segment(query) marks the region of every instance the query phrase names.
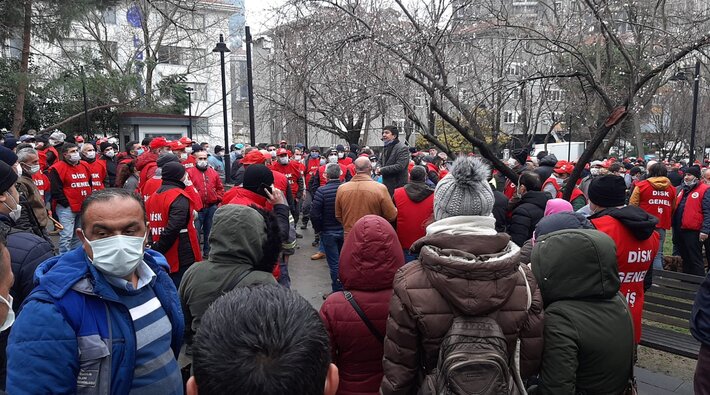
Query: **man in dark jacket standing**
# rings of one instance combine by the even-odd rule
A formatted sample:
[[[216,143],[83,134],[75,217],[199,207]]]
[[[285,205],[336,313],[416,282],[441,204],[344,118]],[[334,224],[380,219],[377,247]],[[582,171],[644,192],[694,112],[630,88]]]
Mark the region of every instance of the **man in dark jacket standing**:
[[[182,381],[176,358],[181,347],[184,324],[176,289],[166,272],[168,266],[163,256],[144,247],[147,234],[144,209],[139,197],[124,189],[107,189],[91,195],[83,204],[80,235],[82,246],[60,256],[45,261],[36,272],[37,286],[26,302],[11,331],[8,349],[8,368],[7,391],[14,394],[87,393],[126,394],[131,392],[183,394]]]
[[[543,216],[547,202],[550,198],[546,192],[541,191],[541,182],[540,178],[537,174],[530,172],[524,172],[520,177],[517,185],[518,193],[521,197],[517,206],[513,209],[508,232],[511,236],[511,240],[519,246],[522,246],[527,240],[531,238],[536,225]]]
[[[106,187],[114,187],[117,175],[117,167],[118,163],[116,158],[117,150],[113,145],[107,142],[102,142],[104,143],[99,144],[100,155],[99,160],[103,161],[105,164],[107,176],[106,181]]]
[[[549,154],[540,159],[539,163],[539,167],[534,170],[534,171],[540,178],[543,182],[551,176],[554,169],[558,161],[554,154]]]
[[[155,195],[150,197],[146,203],[146,209],[149,221],[152,240],[152,249],[164,255],[170,265],[170,276],[178,289],[183,274],[191,264],[202,259],[197,233],[193,223],[193,214],[194,206],[185,190],[186,171],[180,163],[174,162],[169,162],[162,167],[162,184]]]
[[[17,228],[15,222],[23,208],[19,203],[20,196],[15,186],[18,177],[14,170],[4,162],[0,161],[0,238],[6,240],[11,262],[12,271],[15,279],[11,289],[13,297],[12,302],[12,307],[15,312],[19,312],[21,305],[34,287],[33,279],[36,268],[45,260],[51,258],[54,254],[52,245],[44,239],[32,233]],[[5,352],[9,331],[4,331],[0,336],[0,388],[4,389],[6,372],[6,361]]]
[[[707,192],[710,187],[700,181],[700,167],[691,165],[686,171],[680,192],[676,200],[677,206],[672,218],[673,235],[673,243],[678,249],[682,258],[684,273],[704,276],[705,272],[702,251],[702,243],[707,239],[710,232],[710,193]]]
[[[331,279],[332,292],[336,292],[342,290],[342,285],[338,279],[339,264],[340,251],[343,245],[344,239],[343,226],[337,219],[335,215],[335,207],[337,191],[340,185],[341,167],[336,163],[331,163],[326,166],[326,175],[328,180],[325,186],[318,188],[314,196],[311,207],[310,216],[315,232],[319,232],[325,250],[326,258],[329,267]]]
[[[408,168],[410,156],[407,146],[398,140],[399,131],[396,126],[392,125],[384,127],[382,134],[382,140],[384,143],[384,148],[380,160],[380,164],[375,173],[382,176],[382,182],[387,188],[391,197],[395,189],[403,186],[407,183],[408,175]]]

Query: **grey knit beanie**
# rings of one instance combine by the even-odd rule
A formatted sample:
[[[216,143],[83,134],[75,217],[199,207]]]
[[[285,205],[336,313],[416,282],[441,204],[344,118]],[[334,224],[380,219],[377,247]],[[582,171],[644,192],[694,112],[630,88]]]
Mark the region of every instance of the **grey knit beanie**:
[[[460,157],[454,163],[451,172],[438,182],[434,194],[434,220],[457,216],[490,216],[494,203],[494,195],[487,180],[491,169],[480,158]]]

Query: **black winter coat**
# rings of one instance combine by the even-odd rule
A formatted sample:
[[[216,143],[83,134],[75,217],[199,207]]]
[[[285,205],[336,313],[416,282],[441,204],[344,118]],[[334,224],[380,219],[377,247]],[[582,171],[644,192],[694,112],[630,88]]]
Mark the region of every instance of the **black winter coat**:
[[[317,189],[312,202],[310,216],[315,232],[326,231],[343,231],[342,225],[335,216],[335,205],[337,190],[341,183],[339,180],[329,180],[327,184]]]
[[[508,229],[508,232],[513,242],[521,247],[527,240],[531,238],[536,226],[540,219],[544,216],[544,212],[547,202],[550,198],[547,193],[540,191],[528,191],[521,197],[520,202],[513,211]]]
[[[505,232],[506,228],[507,219],[506,218],[508,202],[508,198],[501,192],[497,190],[493,190],[494,198],[493,215],[496,220],[495,229],[499,232]]]
[[[10,291],[13,297],[13,310],[19,315],[21,304],[34,288],[34,273],[39,264],[54,256],[54,248],[48,241],[32,233],[20,230],[14,227],[14,222],[4,214],[0,214],[0,234],[5,237],[10,255],[12,272],[15,278],[14,283]],[[6,330],[0,336],[0,388],[5,389],[6,367],[6,356],[5,351],[10,330]]]
[[[534,170],[535,173],[539,175],[541,182],[545,182],[551,175],[554,168],[558,161],[554,154],[550,154],[541,159],[539,163],[539,167]]]
[[[404,186],[408,180],[408,170],[410,155],[408,148],[403,142],[396,140],[393,144],[386,146],[383,150],[380,162],[380,172],[382,176],[382,182],[388,189],[390,196],[393,195],[395,189]]]
[[[107,181],[107,187],[116,187],[115,183],[117,174],[117,166],[118,164],[115,156],[112,158],[106,157],[108,156],[101,155],[100,160],[104,161],[106,166],[107,172],[106,183]]]
[[[170,207],[167,224],[160,236],[160,239],[152,245],[152,248],[164,255],[177,241],[178,245],[178,254],[179,264],[180,268],[189,266],[196,261],[191,245],[188,233],[180,231],[187,228],[189,221],[192,221],[192,213],[189,200],[180,194],[173,202]],[[157,193],[161,193],[172,189],[179,188],[184,189],[184,183],[163,180],[162,186],[158,189]]]

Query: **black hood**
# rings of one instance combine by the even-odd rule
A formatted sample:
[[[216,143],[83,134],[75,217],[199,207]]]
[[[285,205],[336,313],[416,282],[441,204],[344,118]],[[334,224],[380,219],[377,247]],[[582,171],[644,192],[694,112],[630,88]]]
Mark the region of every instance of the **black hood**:
[[[620,221],[634,236],[638,240],[645,240],[651,237],[658,223],[658,219],[636,206],[626,206],[622,208],[609,208],[604,210],[589,217],[591,219],[598,218],[607,215]]]
[[[404,186],[405,191],[410,199],[414,202],[417,203],[422,201],[429,197],[434,191],[434,189],[430,187],[425,183],[415,182],[410,182]]]
[[[545,192],[539,191],[528,191],[521,197],[520,204],[529,203],[537,206],[544,210],[546,206],[547,202],[550,198],[549,194]]]
[[[553,167],[557,164],[558,160],[554,154],[550,154],[542,158],[539,162],[539,166],[546,166]]]

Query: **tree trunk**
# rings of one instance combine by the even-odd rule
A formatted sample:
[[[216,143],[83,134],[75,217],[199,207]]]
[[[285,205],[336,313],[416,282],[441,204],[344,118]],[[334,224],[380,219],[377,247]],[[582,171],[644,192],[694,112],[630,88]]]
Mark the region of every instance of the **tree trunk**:
[[[18,137],[25,121],[24,116],[24,109],[26,94],[28,86],[28,74],[31,36],[32,0],[24,0],[24,7],[23,40],[22,52],[19,72],[20,76],[18,83],[15,107],[13,118],[12,132]]]
[[[632,129],[636,142],[637,148],[637,157],[643,158],[645,154],[644,148],[643,143],[644,145],[644,139],[641,130],[640,126],[640,122],[638,114],[634,113],[635,114],[630,114],[632,117],[630,121],[630,125]]]

